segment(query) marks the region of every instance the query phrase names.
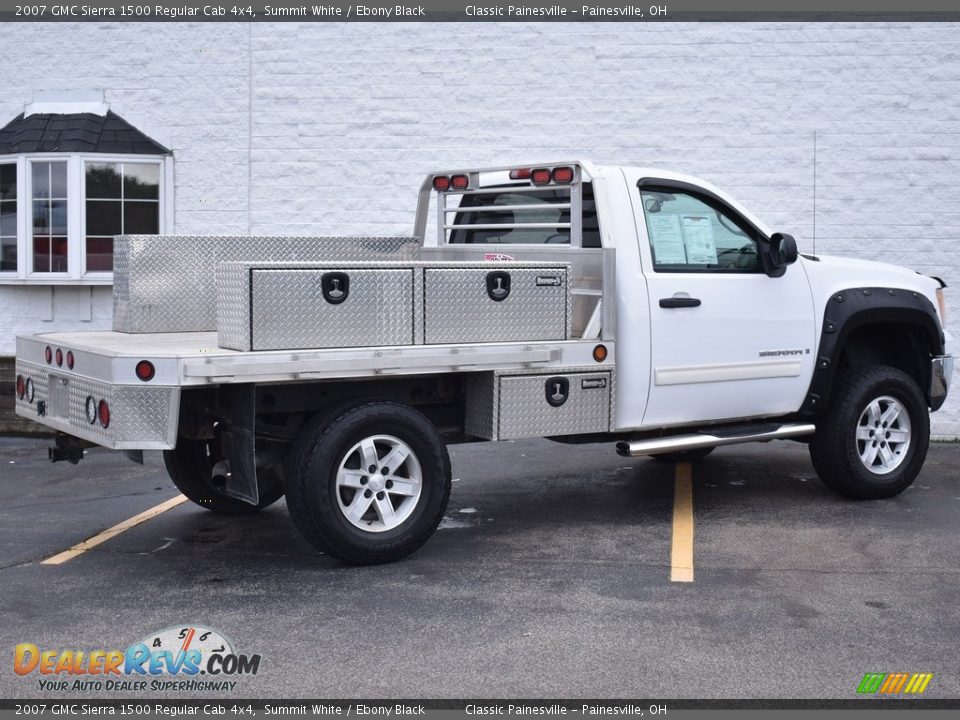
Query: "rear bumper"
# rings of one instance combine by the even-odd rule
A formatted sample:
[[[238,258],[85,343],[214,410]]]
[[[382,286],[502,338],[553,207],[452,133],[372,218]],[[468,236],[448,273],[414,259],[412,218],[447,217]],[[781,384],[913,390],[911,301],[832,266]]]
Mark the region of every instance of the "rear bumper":
[[[180,394],[178,387],[114,384],[91,378],[60,368],[26,361],[18,358],[16,364],[16,375],[30,381],[31,392],[15,399],[16,414],[61,432],[113,449],[171,449],[175,446]],[[103,427],[98,418],[90,424],[86,411],[87,397],[92,397],[96,403],[105,400],[111,410],[108,427]]]
[[[935,356],[931,360],[931,380],[928,394],[931,410],[936,411],[944,404],[948,394],[954,369],[955,358],[951,355]]]

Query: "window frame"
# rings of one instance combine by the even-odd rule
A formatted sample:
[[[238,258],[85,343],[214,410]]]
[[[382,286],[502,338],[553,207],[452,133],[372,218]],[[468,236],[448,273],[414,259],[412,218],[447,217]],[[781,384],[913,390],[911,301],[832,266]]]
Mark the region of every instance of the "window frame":
[[[644,231],[651,260],[651,269],[657,273],[694,274],[741,275],[763,274],[767,272],[764,249],[761,245],[769,242],[769,237],[754,224],[722,198],[702,187],[682,181],[657,178],[642,178],[636,183],[640,209],[644,224]],[[723,267],[679,267],[675,265],[667,267],[658,267],[649,235],[646,212],[642,195],[643,191],[685,194],[724,214],[757,245],[757,266],[753,268]]]
[[[173,184],[173,157],[156,155],[112,154],[90,152],[74,153],[51,152],[0,155],[0,163],[15,163],[17,167],[17,271],[0,271],[0,285],[112,285],[113,271],[86,271],[86,194],[85,171],[87,163],[109,163],[154,164],[159,166],[158,233],[165,234],[174,227]],[[67,272],[52,272],[35,271],[33,267],[32,204],[33,192],[31,162],[67,162]]]

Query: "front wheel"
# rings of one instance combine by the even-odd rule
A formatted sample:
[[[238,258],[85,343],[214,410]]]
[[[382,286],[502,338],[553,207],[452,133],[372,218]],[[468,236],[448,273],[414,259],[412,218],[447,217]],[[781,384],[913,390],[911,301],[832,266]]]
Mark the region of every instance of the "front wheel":
[[[392,402],[367,402],[338,410],[330,416],[318,417],[306,426],[289,460],[286,494],[289,511],[301,534],[318,549],[348,563],[373,564],[395,561],[415,551],[432,535],[444,515],[451,487],[450,461],[444,444],[430,420],[412,407]]]
[[[911,485],[923,465],[929,444],[929,415],[925,400],[915,381],[905,373],[892,367],[873,365],[848,369],[837,381],[836,392],[828,413],[811,441],[809,448],[814,467],[822,481],[837,493],[856,499],[873,499],[894,497]]]

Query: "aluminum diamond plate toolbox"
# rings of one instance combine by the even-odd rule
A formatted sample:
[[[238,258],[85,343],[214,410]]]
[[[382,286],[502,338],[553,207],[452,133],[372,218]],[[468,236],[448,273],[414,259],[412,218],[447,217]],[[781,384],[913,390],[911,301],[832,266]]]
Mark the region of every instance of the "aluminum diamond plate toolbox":
[[[409,345],[414,343],[414,312],[415,270],[411,264],[345,263],[298,264],[222,263],[217,272],[218,294],[218,343],[221,347],[239,350],[266,350],[363,347]]]
[[[531,267],[521,267],[519,263],[489,263],[470,267],[429,267],[424,270],[424,344],[564,340],[570,336],[570,308],[569,265],[562,263],[546,263]]]
[[[216,291],[214,277],[217,264],[226,261],[320,261],[333,258],[339,261],[386,259],[414,259],[419,256],[420,240],[412,237],[364,236],[298,237],[294,236],[128,236],[118,236],[114,241],[113,330],[131,333],[213,331],[216,327]]]
[[[605,432],[610,430],[613,416],[614,374],[612,369],[598,371],[587,368],[569,368],[555,373],[545,373],[541,370],[516,373],[487,372],[471,374],[465,381],[466,405],[465,429],[468,434],[492,440],[498,440]]]
[[[499,417],[499,439],[512,439],[598,432],[607,432],[610,423],[611,374],[607,372],[566,373],[535,375],[500,376],[498,396]]]

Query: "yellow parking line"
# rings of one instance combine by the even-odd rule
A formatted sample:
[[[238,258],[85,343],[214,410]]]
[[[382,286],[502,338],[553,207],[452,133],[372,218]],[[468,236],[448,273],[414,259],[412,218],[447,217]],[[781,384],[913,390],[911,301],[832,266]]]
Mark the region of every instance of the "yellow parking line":
[[[121,533],[165,512],[188,500],[184,495],[178,495],[168,500],[105,530],[77,544],[66,550],[45,559],[40,563],[47,565],[57,565],[62,564],[107,541]]]
[[[690,462],[678,462],[676,466],[671,558],[671,582],[694,582],[693,560],[693,509],[692,486],[692,471]]]

